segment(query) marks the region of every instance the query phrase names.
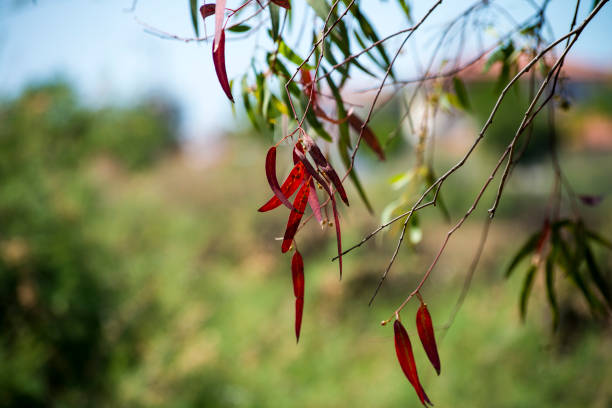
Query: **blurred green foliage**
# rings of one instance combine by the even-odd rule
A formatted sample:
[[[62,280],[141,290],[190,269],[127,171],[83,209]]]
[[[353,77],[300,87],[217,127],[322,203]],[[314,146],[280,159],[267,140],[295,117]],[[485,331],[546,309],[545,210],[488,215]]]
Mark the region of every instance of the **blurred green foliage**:
[[[250,137],[225,138],[223,147],[206,145],[207,152],[218,151],[218,157],[178,154],[175,110],[165,101],[147,101],[132,107],[93,109],[82,106],[66,84],[49,84],[30,89],[17,99],[3,102],[0,108],[0,406],[74,406],[273,407],[418,406],[418,401],[395,359],[392,329],[378,325],[415,285],[449,227],[436,209],[422,212],[423,243],[402,251],[372,309],[366,304],[398,237],[391,232],[345,258],[346,276],[338,283],[337,266],[329,261],[335,250],[332,230],[305,229],[299,243],[305,260],[306,290],[303,332],[298,346],[293,336],[293,298],[288,256],[281,256],[277,237],[283,232],[287,213],[282,209],[266,215],[255,211],[269,196],[263,171],[265,148]],[[588,309],[567,280],[558,280],[559,334],[551,336],[543,281],[536,279],[525,325],[519,323],[517,300],[521,281],[503,279],[504,268],[520,243],[540,225],[548,181],[519,183],[530,175],[517,168],[517,183],[510,183],[468,299],[441,344],[442,376],[434,376],[416,339],[412,304],[402,315],[411,336],[423,384],[435,405],[481,407],[582,406],[605,407],[611,404],[612,348],[608,327],[589,319]],[[423,292],[439,334],[454,304],[480,232],[477,212],[452,241]],[[573,183],[587,193],[609,193],[609,152],[592,157],[585,153],[562,160]],[[445,185],[445,198],[454,217],[467,208],[490,168],[491,158],[485,155],[472,162]],[[390,172],[365,160],[360,174],[377,211],[394,198],[385,176]],[[379,222],[357,204],[342,212],[344,244],[354,243]],[[589,213],[587,223],[609,232],[610,199]],[[409,169],[399,141],[389,167],[400,172]],[[609,269],[612,259],[607,251],[594,254]],[[453,162],[455,157],[444,157],[437,166]],[[279,162],[279,174],[291,165]],[[375,129],[382,135],[392,126]]]

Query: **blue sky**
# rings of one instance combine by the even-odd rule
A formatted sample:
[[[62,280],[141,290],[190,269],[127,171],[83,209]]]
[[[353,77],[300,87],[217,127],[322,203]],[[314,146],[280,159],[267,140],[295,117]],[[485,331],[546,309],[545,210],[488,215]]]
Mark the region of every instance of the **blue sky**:
[[[14,96],[30,83],[57,77],[65,78],[76,85],[78,91],[89,104],[96,106],[119,101],[126,104],[154,92],[166,94],[178,102],[183,112],[182,130],[187,137],[197,138],[233,127],[231,108],[216,80],[211,58],[210,44],[186,43],[161,39],[145,32],[135,18],[171,33],[186,37],[193,36],[187,5],[189,1],[140,0],[134,13],[124,11],[132,5],[132,0],[37,0],[35,4],[22,0],[26,5],[15,7],[11,5],[14,0],[0,0],[0,96]],[[607,70],[612,70],[612,5],[608,4],[584,34],[572,52],[571,57]],[[372,13],[373,21],[381,34],[406,25],[402,15],[390,6],[394,1],[367,0],[360,2]],[[236,77],[247,69],[256,39],[227,43],[228,72],[230,77]],[[573,0],[552,0],[549,12],[554,32],[558,35],[568,26]],[[447,0],[432,17],[428,30],[432,30],[474,1],[464,0]],[[524,1],[501,1],[517,16],[526,16],[529,10]],[[418,19],[433,1],[414,1],[414,16]],[[293,0],[295,16],[303,12],[303,1]],[[427,53],[428,44],[423,40],[415,46],[420,48],[419,53]],[[583,0],[582,18],[590,7],[592,0]],[[402,72],[409,72],[413,67],[405,66]],[[233,5],[236,1],[228,0],[228,5]],[[212,19],[207,30],[212,29]]]

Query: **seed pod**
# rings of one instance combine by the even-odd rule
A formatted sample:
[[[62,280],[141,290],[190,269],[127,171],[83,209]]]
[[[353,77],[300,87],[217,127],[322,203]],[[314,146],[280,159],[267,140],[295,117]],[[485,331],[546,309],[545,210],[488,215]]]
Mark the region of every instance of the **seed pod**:
[[[435,369],[438,375],[440,374],[440,362],[431,317],[428,311],[426,304],[422,303],[416,314],[416,324],[419,337],[429,360]]]

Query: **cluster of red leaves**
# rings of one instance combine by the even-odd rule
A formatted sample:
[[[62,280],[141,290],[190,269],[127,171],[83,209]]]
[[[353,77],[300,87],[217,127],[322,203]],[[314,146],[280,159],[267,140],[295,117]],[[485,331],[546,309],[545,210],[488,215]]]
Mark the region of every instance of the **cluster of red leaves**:
[[[428,404],[433,406],[422,386],[418,377],[416,365],[408,333],[398,318],[394,323],[394,336],[396,353],[399,363],[405,375],[415,390],[422,404],[427,407]],[[417,331],[421,342],[429,360],[435,369],[438,375],[440,374],[440,363],[431,317],[426,305],[423,302],[417,312],[416,321]]]

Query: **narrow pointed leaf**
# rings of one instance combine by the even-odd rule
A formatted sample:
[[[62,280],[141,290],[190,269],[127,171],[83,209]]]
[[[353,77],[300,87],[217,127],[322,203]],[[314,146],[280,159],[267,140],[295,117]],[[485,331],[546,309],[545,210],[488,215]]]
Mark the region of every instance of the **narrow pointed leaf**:
[[[505,272],[505,277],[508,278],[521,261],[524,258],[535,249],[537,244],[540,237],[540,233],[536,232],[530,236],[521,248],[517,252],[512,259],[510,263]]]
[[[302,183],[304,176],[304,169],[302,163],[297,163],[292,170],[285,180],[280,188],[283,195],[287,198],[291,197]],[[257,210],[260,212],[264,212],[269,211],[276,208],[282,204],[281,200],[275,195],[271,198],[261,207]]]
[[[266,157],[265,168],[267,179],[270,186],[276,197],[288,208],[293,211],[296,211],[294,207],[283,193],[277,179],[276,174],[276,147],[273,146],[269,149]]]
[[[557,300],[555,288],[554,283],[555,272],[554,267],[554,260],[553,256],[554,252],[550,252],[552,253],[547,257],[545,266],[547,298],[551,309],[553,325],[553,330],[557,329],[559,318],[559,313]]]
[[[283,253],[287,252],[290,248],[298,228],[308,201],[310,177],[309,176],[302,185],[295,198],[293,205],[296,209],[291,211],[285,232],[282,244],[282,251]]]
[[[319,200],[318,197],[314,182],[311,177],[310,182],[308,200],[309,205],[312,210],[316,220],[322,225],[322,218]]]
[[[365,125],[364,124],[363,120],[353,113],[348,116],[348,121],[351,127],[358,133],[360,133],[363,126],[362,138],[371,149],[375,152],[379,159],[383,161],[385,160],[385,156],[381,146],[376,136],[369,126]]]
[[[220,46],[222,40],[221,38],[224,33],[223,26],[224,14],[225,10],[226,0],[217,0],[215,10],[215,32],[213,44],[213,51],[217,51]]]
[[[463,82],[460,78],[455,76],[452,80],[455,93],[458,101],[460,105],[464,110],[470,110],[470,105],[466,88]]]
[[[428,403],[431,404],[430,401],[422,387],[418,378],[417,370],[409,337],[405,329],[399,320],[395,320],[394,325],[394,335],[396,354],[401,368],[407,378],[415,390],[422,404],[426,407]]]
[[[323,173],[327,176],[334,186],[347,206],[349,205],[347,195],[340,179],[336,172],[327,160],[316,144],[312,143],[309,147],[310,147],[309,152],[315,163]]]
[[[362,185],[354,167],[350,170],[349,176],[360,197],[367,209],[372,215],[374,211]],[[338,149],[339,153],[344,165],[347,170],[350,168],[351,161],[348,148],[341,137],[338,141]]]
[[[342,280],[342,251],[341,232],[338,213],[336,201],[333,195],[330,195],[332,205],[332,209],[334,217],[334,223],[336,232],[337,244],[338,257],[339,267],[339,275]]]
[[[296,342],[299,341],[302,319],[304,295],[304,268],[303,259],[300,253],[296,250],[292,258],[292,277],[295,300],[295,328]]]
[[[598,243],[603,246],[607,247],[607,248],[612,250],[612,242],[596,232],[591,230],[586,230],[585,233],[589,239]]]
[[[603,201],[604,197],[603,195],[580,195],[578,196],[582,203],[589,206],[596,206],[600,204]]]
[[[597,264],[593,253],[589,245],[584,242],[582,242],[584,257],[586,261],[588,271],[590,275],[593,282],[610,307],[612,307],[612,296],[611,296],[608,284]]]
[[[295,328],[296,342],[300,341],[299,340],[301,330],[302,318],[303,314],[304,298],[300,297],[295,299]]]
[[[229,83],[225,65],[225,33],[223,30],[220,35],[219,46],[215,49],[213,45],[213,60],[215,69],[217,76],[222,88],[229,100],[233,103],[234,101]]]
[[[198,1],[196,0],[190,0],[190,14],[192,23],[196,37],[199,36],[198,18],[197,15],[198,10],[197,5]]]
[[[440,369],[441,369],[439,356],[436,343],[432,321],[430,314],[425,304],[421,304],[417,312],[416,319],[416,324],[419,337],[429,360],[435,369],[438,375],[440,375]]]
[[[532,264],[527,271],[523,284],[520,297],[520,312],[521,320],[524,320],[527,312],[527,305],[529,296],[533,285],[535,274],[537,270],[537,266]]]

